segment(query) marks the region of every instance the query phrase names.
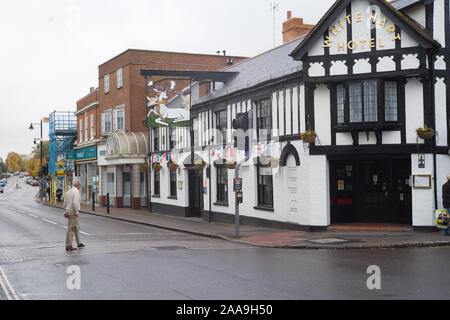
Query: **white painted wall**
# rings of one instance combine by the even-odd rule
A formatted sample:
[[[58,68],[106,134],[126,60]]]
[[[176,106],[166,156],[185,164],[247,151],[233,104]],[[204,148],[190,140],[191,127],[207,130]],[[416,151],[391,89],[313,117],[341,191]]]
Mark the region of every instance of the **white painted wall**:
[[[347,54],[348,51],[347,46],[347,32],[348,24],[346,18],[345,20],[346,13],[345,9],[338,17],[337,20],[332,23],[329,27],[329,34],[330,38],[333,42],[331,44],[330,51],[329,49],[330,55],[339,54]],[[343,43],[341,42],[345,43],[344,50],[338,50],[338,43]],[[335,25],[337,29],[337,30],[341,30],[337,32],[335,36],[331,31],[332,30]],[[341,28],[343,24],[344,28]]]
[[[382,138],[383,144],[401,144],[401,131],[383,131],[382,134]]]
[[[359,135],[359,144],[362,145],[374,145],[377,143],[375,133],[373,132],[369,132],[368,136],[365,132],[360,132]]]
[[[352,137],[350,133],[336,133],[336,143],[338,146],[347,145],[353,145],[353,141]]]
[[[411,17],[413,19],[417,22],[424,28],[426,27],[426,15],[425,6],[421,4],[417,5],[415,5],[412,7],[405,10],[404,9],[404,13]]]
[[[318,85],[314,92],[314,101],[315,103],[314,112],[315,130],[317,134],[320,141],[320,145],[331,145],[331,113],[330,98],[330,94],[329,90],[326,85]]]
[[[445,34],[445,0],[434,0],[433,21],[434,25],[433,26],[433,38],[439,42],[442,46],[442,47],[446,47]]]
[[[436,121],[437,141],[437,146],[448,146],[447,135],[447,121],[450,121],[447,118],[447,100],[446,85],[443,78],[437,78],[437,81],[435,85],[435,105]]]
[[[432,181],[432,189],[418,189],[412,188],[412,208],[413,226],[434,226],[434,212],[435,208],[434,199],[434,185]],[[433,180],[433,154],[425,154],[426,167],[423,169],[418,169],[418,154],[411,154],[412,163],[412,175],[423,174],[427,174],[431,175]]]
[[[424,115],[423,92],[423,86],[419,79],[415,78],[409,78],[405,86],[405,99],[406,131],[406,137],[407,143],[417,143],[417,135],[416,130],[420,127],[424,127]],[[419,140],[419,144],[424,142]]]

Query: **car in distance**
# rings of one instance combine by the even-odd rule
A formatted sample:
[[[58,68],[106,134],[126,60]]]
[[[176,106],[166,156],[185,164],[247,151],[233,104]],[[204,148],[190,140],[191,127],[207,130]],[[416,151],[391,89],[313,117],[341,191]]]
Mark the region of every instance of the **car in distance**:
[[[30,184],[32,185],[30,186],[40,186],[40,183],[36,180],[32,180]]]
[[[4,188],[0,186],[0,193],[4,193]]]

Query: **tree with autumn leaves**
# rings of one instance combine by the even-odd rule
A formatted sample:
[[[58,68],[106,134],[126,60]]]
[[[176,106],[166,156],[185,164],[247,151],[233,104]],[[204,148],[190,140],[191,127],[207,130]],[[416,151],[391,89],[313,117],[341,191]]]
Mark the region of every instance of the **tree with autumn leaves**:
[[[5,166],[9,172],[16,172],[25,170],[34,177],[36,177],[39,175],[40,165],[40,147],[37,145],[29,156],[25,155],[20,155],[15,152],[9,152],[6,161]],[[49,142],[44,140],[43,145],[43,162],[48,164],[49,156]],[[0,170],[2,169],[0,164]]]
[[[21,160],[21,159],[20,155],[14,152],[9,152],[6,161],[7,167],[9,172],[16,172],[21,170],[22,169],[20,164]]]

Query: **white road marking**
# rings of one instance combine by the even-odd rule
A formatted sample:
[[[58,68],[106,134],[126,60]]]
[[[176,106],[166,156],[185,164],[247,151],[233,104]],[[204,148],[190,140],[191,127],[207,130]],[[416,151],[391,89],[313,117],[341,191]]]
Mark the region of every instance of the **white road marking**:
[[[34,218],[38,218],[38,216],[32,214],[28,214],[26,215],[30,216]]]
[[[17,212],[19,212],[23,214],[25,214],[27,213],[21,210],[17,209]]]
[[[41,220],[45,221],[52,224],[57,225],[57,223],[46,219],[45,218],[41,218]]]
[[[82,231],[80,231],[80,233],[86,235],[91,236],[93,235]]]

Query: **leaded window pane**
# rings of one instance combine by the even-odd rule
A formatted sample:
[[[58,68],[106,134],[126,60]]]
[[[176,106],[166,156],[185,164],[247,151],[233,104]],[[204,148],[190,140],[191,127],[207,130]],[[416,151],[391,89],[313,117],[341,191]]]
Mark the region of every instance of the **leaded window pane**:
[[[398,104],[397,87],[397,83],[392,81],[387,81],[389,82],[385,82],[385,121],[398,121]]]
[[[272,169],[268,168],[262,167],[258,165],[258,205],[266,207],[273,208],[273,182]]]
[[[172,197],[176,197],[177,195],[177,175],[176,171],[174,171],[170,170],[170,196]]]
[[[217,201],[220,202],[228,202],[228,177],[227,168],[224,166],[218,166],[217,169]]]
[[[364,122],[378,122],[378,96],[377,81],[364,81]]]
[[[342,124],[344,123],[345,119],[344,107],[345,101],[345,89],[344,85],[341,84],[337,86],[337,123]]]
[[[349,88],[349,98],[350,118],[350,122],[354,123],[361,122],[362,122],[363,118],[362,117],[362,98],[361,96],[362,92],[361,87],[361,83],[350,83]]]
[[[260,140],[263,140],[270,139],[270,134],[272,129],[271,108],[270,99],[265,99],[267,100],[262,100],[258,102],[257,109],[257,125],[258,127]]]

